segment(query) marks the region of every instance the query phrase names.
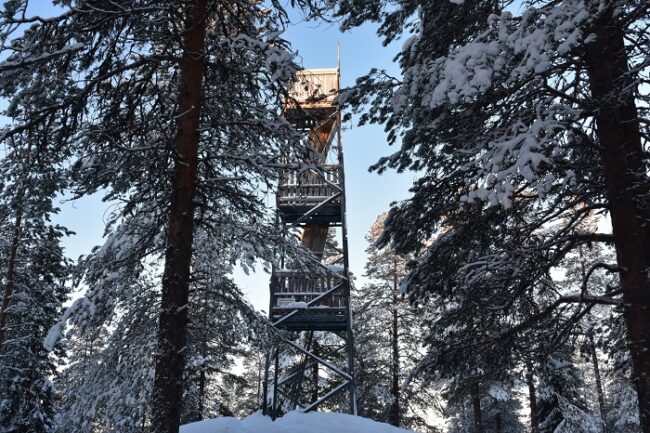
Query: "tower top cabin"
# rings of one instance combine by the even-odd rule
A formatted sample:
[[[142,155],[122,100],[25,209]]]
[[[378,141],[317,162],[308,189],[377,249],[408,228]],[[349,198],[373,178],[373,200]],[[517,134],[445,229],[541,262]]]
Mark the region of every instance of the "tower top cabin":
[[[324,68],[322,69],[305,69],[297,72],[295,83],[290,91],[290,95],[303,109],[329,107],[335,105],[335,99],[338,95],[339,89],[339,68]],[[289,101],[287,108],[290,109],[294,101]]]

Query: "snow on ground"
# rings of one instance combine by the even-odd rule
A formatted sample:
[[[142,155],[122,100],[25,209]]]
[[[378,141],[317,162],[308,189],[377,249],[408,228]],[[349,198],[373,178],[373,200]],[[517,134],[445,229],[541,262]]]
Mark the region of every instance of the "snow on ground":
[[[361,417],[337,413],[323,413],[313,412],[307,413],[291,412],[273,422],[269,417],[265,417],[261,413],[257,412],[242,420],[230,417],[225,417],[188,424],[181,427],[180,433],[412,433],[411,431],[402,429],[386,424],[380,423]]]

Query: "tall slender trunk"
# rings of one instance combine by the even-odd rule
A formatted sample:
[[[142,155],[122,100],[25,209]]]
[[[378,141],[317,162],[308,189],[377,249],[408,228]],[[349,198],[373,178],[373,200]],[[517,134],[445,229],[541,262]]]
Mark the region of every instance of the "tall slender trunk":
[[[206,377],[205,370],[201,368],[199,375],[199,387],[198,394],[199,392],[198,405],[197,412],[199,416],[199,421],[204,419],[205,406],[204,401],[205,403],[206,385]]]
[[[606,433],[606,414],[604,396],[596,348],[593,334],[590,332],[588,336],[589,342],[589,350],[594,372],[600,414],[603,425],[604,433]],[[587,272],[583,255],[583,246],[579,245],[580,266],[583,282],[587,276]]]
[[[526,378],[528,387],[529,395],[530,420],[531,426],[531,433],[538,433],[537,406],[536,391],[535,387],[533,374],[532,367],[529,363],[527,366]]]
[[[399,354],[399,345],[398,306],[398,297],[397,293],[398,287],[398,283],[396,259],[394,258],[392,302],[392,324],[391,347],[392,366],[391,369],[391,392],[393,400],[390,408],[389,417],[389,423],[395,426],[399,426],[401,422],[400,411],[400,397],[399,374],[400,367]]]
[[[9,258],[7,266],[6,281],[3,294],[2,303],[0,310],[0,352],[2,352],[2,347],[4,342],[5,328],[7,312],[14,288],[14,277],[15,273],[17,252],[20,241],[22,221],[22,209],[17,209],[11,242]]]
[[[172,177],[172,193],[169,211],[158,335],[158,349],[153,393],[155,397],[152,425],[154,433],[178,433],[181,413],[183,388],[183,373],[185,365],[184,352],[187,335],[187,308],[193,236],[194,197],[196,186],[200,117],[203,97],[203,79],[205,64],[204,58],[206,25],[205,16],[208,0],[186,1],[183,41],[183,53],[180,63],[180,75],[178,125],[174,144],[177,156]]]
[[[310,402],[313,403],[318,400],[319,386],[319,365],[316,361],[312,367],[311,388],[311,395]],[[313,354],[320,357],[320,347],[317,341],[313,341]]]
[[[473,410],[474,420],[474,433],[483,433],[483,428],[481,408],[480,390],[479,381],[472,383],[471,390],[471,394]]]
[[[205,419],[205,409],[207,377],[205,369],[205,366],[201,366],[199,373],[198,396],[198,406],[196,412],[198,416],[192,421],[197,421]],[[200,311],[201,315],[200,320],[204,328],[208,326],[209,322],[209,305],[211,294],[207,288],[213,286],[212,276],[208,275],[206,282],[206,290],[202,291],[202,297],[197,297],[197,302],[201,303]],[[209,334],[203,329],[195,335],[197,344],[200,340],[201,346],[200,355],[203,360],[209,359],[208,346]],[[191,413],[194,408],[189,408]]]
[[[590,354],[591,356],[595,379],[600,414],[603,425],[606,425],[606,412],[605,405],[604,394],[600,372],[599,364],[594,339],[592,335],[589,336],[590,342]]]
[[[624,315],[626,320],[628,344],[631,354],[634,380],[639,400],[640,422],[643,433],[650,433],[650,349],[647,338],[650,334],[650,284],[647,273],[649,262],[650,229],[646,221],[650,212],[637,198],[648,191],[648,183],[643,167],[645,163],[641,143],[638,115],[634,97],[634,84],[630,78],[622,24],[616,19],[611,6],[595,22],[592,30],[596,37],[595,41],[586,45],[586,60],[591,92],[597,108],[596,119],[597,132],[604,165],[604,175],[611,218],[625,306]]]
[[[497,413],[495,416],[495,432],[498,433],[503,433],[502,417],[501,412],[497,412]]]
[[[142,410],[141,420],[141,424],[140,429],[142,433],[146,433],[147,431],[147,423],[146,425],[147,420],[146,413],[146,405],[143,405]]]
[[[262,396],[261,392],[262,388],[262,361],[259,356],[259,353],[257,356],[257,387],[256,394],[257,398],[256,402],[260,402],[262,400]]]

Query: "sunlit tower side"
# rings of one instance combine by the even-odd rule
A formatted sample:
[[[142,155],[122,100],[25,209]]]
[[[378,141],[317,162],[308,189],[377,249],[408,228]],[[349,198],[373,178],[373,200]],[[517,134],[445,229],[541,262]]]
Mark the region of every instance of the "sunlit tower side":
[[[340,79],[339,68],[301,70],[285,107],[285,116],[304,136],[306,160],[288,162],[281,172],[277,195],[278,220],[288,234],[300,231],[302,245],[309,251],[307,259],[316,265],[306,270],[286,262],[284,256],[279,268],[274,268],[271,276],[269,316],[275,327],[290,332],[291,337],[276,346],[268,357],[265,371],[263,411],[273,416],[286,409],[315,410],[325,402],[347,391],[349,400],[349,412],[356,414],[353,362],[354,350],[350,296],[343,146],[341,138],[341,111],[337,101]],[[314,333],[320,333],[336,344],[326,353],[321,353],[316,346]],[[327,389],[318,389],[319,376],[325,376],[332,385]],[[303,385],[306,380],[313,380],[317,385],[306,396]]]

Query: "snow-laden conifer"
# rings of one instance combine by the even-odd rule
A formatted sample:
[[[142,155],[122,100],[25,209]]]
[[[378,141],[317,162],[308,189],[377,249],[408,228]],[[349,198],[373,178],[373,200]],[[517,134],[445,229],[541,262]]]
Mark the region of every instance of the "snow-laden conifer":
[[[231,2],[210,0],[111,2],[83,0],[56,2],[60,9],[53,17],[32,16],[29,0],[5,2],[0,17],[0,94],[10,102],[6,113],[14,121],[0,133],[3,142],[31,128],[40,128],[47,139],[40,149],[45,153],[63,155],[71,168],[75,197],[100,191],[118,206],[111,216],[106,244],[84,263],[88,294],[76,301],[48,337],[48,347],[55,343],[70,322],[79,330],[101,327],[113,318],[115,306],[126,300],[145,268],[159,262],[163,268],[160,301],[157,312],[153,429],[157,433],[177,431],[181,415],[191,269],[195,227],[218,234],[220,239],[238,242],[228,253],[248,264],[262,254],[271,259],[274,232],[262,197],[277,177],[282,158],[294,150],[299,136],[282,117],[281,104],[296,67],[281,34],[288,18],[281,5],[244,1]],[[311,2],[299,2],[313,12]]]
[[[0,244],[0,260],[2,295],[0,310],[0,415],[0,430],[10,432],[51,432],[57,410],[57,391],[54,382],[58,374],[57,367],[61,354],[60,349],[50,354],[42,345],[50,327],[55,323],[68,294],[66,282],[70,272],[69,262],[64,255],[60,240],[69,233],[66,229],[53,223],[50,218],[57,210],[54,204],[54,197],[66,182],[54,167],[57,162],[38,152],[42,137],[35,130],[15,137],[6,147],[0,163],[0,213],[2,240]]]
[[[434,2],[342,2],[339,9],[347,28],[369,20],[380,21],[379,33],[389,42],[402,36],[406,39],[397,58],[402,72],[398,78],[377,70],[362,78],[341,100],[365,110],[360,121],[384,123],[391,143],[400,143],[400,148],[377,163],[375,169],[417,170],[420,174],[412,188],[412,196],[396,205],[389,215],[383,243],[392,243],[399,252],[417,254],[406,281],[407,291],[436,307],[459,305],[476,318],[476,327],[489,332],[474,340],[486,348],[519,349],[514,340],[523,342],[526,353],[531,350],[529,329],[544,343],[543,351],[562,344],[575,324],[597,304],[624,305],[635,385],[638,393],[643,431],[650,432],[650,353],[645,336],[650,334],[647,245],[650,241],[647,162],[648,68],[647,22],[650,12],[645,2],[582,0],[503,2],[469,0]],[[570,252],[591,241],[614,244],[618,263],[587,263],[587,280],[597,269],[620,274],[620,286],[595,288],[593,292],[561,293],[552,282],[551,272]],[[610,214],[614,233],[584,232],[581,224],[595,213]]]

